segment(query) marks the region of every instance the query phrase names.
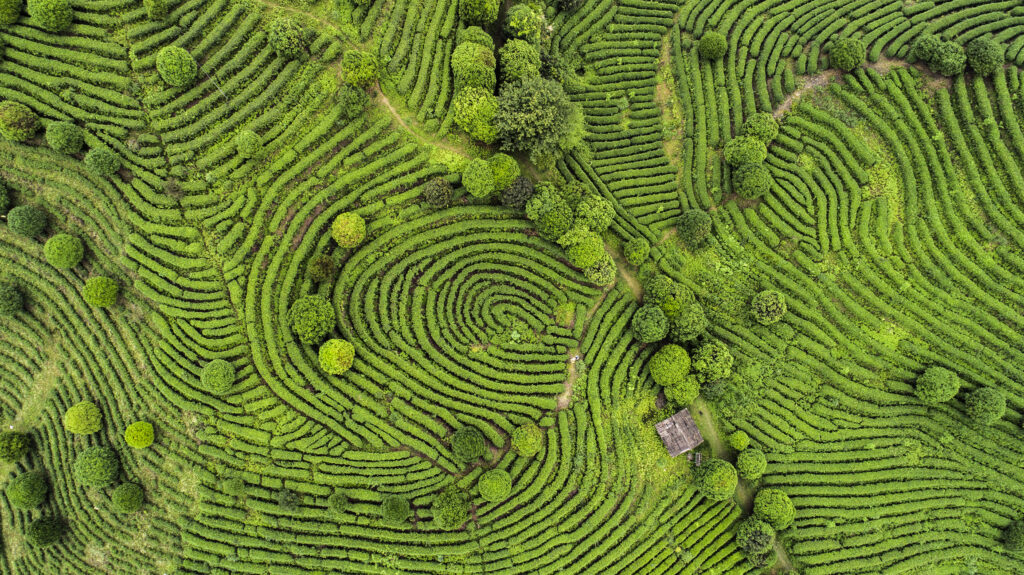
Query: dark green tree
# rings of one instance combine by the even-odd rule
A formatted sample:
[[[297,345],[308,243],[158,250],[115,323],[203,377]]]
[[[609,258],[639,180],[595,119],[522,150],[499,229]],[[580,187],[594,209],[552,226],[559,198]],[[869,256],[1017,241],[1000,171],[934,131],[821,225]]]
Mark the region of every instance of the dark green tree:
[[[583,116],[580,107],[570,101],[561,84],[555,81],[537,77],[530,77],[517,82],[503,83],[498,100],[498,109],[494,122],[502,150],[529,153],[530,160],[543,169],[548,168],[567,151],[583,147]]]

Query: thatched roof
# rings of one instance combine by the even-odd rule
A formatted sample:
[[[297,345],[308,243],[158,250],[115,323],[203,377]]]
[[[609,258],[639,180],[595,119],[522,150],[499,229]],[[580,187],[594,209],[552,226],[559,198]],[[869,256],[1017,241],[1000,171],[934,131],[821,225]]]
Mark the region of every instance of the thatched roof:
[[[671,456],[674,457],[693,449],[703,443],[703,438],[691,416],[688,409],[683,409],[672,416],[656,424],[656,429]]]

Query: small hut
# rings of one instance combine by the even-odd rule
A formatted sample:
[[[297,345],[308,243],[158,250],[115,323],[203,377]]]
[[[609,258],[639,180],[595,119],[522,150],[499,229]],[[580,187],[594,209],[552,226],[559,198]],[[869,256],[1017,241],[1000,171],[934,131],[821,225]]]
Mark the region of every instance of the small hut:
[[[691,450],[703,443],[703,438],[701,434],[687,409],[683,409],[672,416],[656,424],[656,429],[670,455],[674,457]]]

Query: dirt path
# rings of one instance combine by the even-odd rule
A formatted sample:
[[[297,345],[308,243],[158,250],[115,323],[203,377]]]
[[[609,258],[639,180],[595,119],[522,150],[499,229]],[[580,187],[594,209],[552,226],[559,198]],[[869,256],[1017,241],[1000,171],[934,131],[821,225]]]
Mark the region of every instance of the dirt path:
[[[775,118],[779,118],[789,110],[795,101],[804,93],[825,85],[825,84],[839,76],[839,71],[832,69],[827,69],[815,75],[808,77],[803,84],[783,100],[773,113]]]
[[[384,106],[397,123],[411,136],[417,140],[421,145],[438,147],[467,158],[474,156],[460,147],[449,144],[438,139],[429,139],[421,136],[418,130],[412,127],[392,104],[378,83],[377,88],[377,96],[376,101]]]
[[[606,243],[604,248],[612,257],[616,265],[619,275],[624,281],[638,302],[642,300],[643,289],[640,283],[630,270],[628,265],[621,253],[614,249]]]
[[[568,373],[564,384],[565,388],[563,392],[557,396],[557,405],[556,410],[560,411],[565,409],[569,406],[572,396],[575,384],[578,377],[577,362],[582,361],[582,357],[580,354],[580,347],[577,346],[567,351],[567,363]],[[588,329],[590,321],[596,312],[603,303],[614,286],[614,284],[604,290],[595,303],[588,310],[583,320],[585,324],[580,336],[580,344],[584,340]]]

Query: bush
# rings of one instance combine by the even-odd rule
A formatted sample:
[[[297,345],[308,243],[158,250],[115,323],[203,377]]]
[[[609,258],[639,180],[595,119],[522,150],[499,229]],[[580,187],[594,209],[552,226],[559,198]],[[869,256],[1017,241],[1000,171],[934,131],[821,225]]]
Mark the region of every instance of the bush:
[[[940,49],[942,42],[940,38],[931,34],[922,34],[913,44],[911,50],[911,54],[916,60],[926,63],[934,61]]]
[[[351,120],[361,115],[369,104],[370,99],[365,89],[355,87],[348,84],[342,84],[337,91],[337,105],[341,112],[342,117],[347,120]]]
[[[73,467],[75,479],[85,486],[100,488],[113,484],[117,479],[120,472],[120,464],[117,454],[111,448],[100,446],[95,446],[84,449],[76,458]]]
[[[294,302],[289,312],[289,322],[294,332],[302,343],[315,345],[321,343],[328,334],[334,329],[336,321],[335,311],[330,301],[320,295],[307,295],[299,298]]]
[[[119,284],[114,280],[104,276],[95,276],[87,279],[84,287],[83,296],[84,300],[91,305],[102,308],[110,307],[115,304],[119,291]]]
[[[143,0],[143,5],[150,20],[155,21],[163,20],[167,16],[168,12],[165,0]]]
[[[760,162],[756,164],[744,164],[737,167],[733,173],[733,180],[735,191],[741,196],[748,199],[755,199],[761,197],[770,189],[771,179],[770,172],[766,166]]]
[[[312,258],[307,267],[307,277],[312,281],[317,283],[333,281],[337,271],[337,266],[335,260],[330,255],[324,254],[318,254]]]
[[[194,83],[198,73],[197,64],[189,52],[179,46],[166,46],[158,52],[156,60],[157,71],[165,83],[173,87],[187,87]]]
[[[241,497],[246,495],[246,483],[241,477],[232,477],[222,481],[221,486],[224,493],[230,496],[237,497]]]
[[[980,37],[971,41],[966,47],[965,52],[968,64],[975,73],[982,76],[990,76],[1003,66],[1005,48],[989,37]]]
[[[406,522],[411,514],[411,509],[409,501],[404,497],[397,495],[389,495],[383,498],[381,506],[381,515],[384,521],[393,524],[401,524]]]
[[[596,264],[606,255],[602,238],[597,234],[584,227],[574,227],[557,241],[564,249],[571,264],[579,269],[586,269]]]
[[[378,76],[378,65],[376,57],[371,53],[353,49],[345,51],[342,61],[342,70],[345,76],[346,82],[354,86],[365,89],[375,82]]]
[[[981,387],[968,394],[965,401],[967,415],[976,422],[985,425],[992,425],[1002,418],[1006,409],[1006,399],[999,390],[989,387]]]
[[[354,248],[364,241],[366,233],[366,226],[365,221],[358,213],[352,212],[345,212],[338,215],[334,220],[331,227],[331,235],[338,245],[343,248]]]
[[[767,464],[765,455],[762,450],[755,448],[750,448],[741,452],[737,459],[737,468],[740,476],[749,481],[754,481],[760,478],[766,470]]]
[[[524,457],[533,457],[544,447],[545,433],[535,423],[527,423],[519,426],[513,432],[511,438],[511,444],[513,449],[520,455]]]
[[[24,142],[32,138],[38,130],[40,126],[39,118],[32,110],[22,103],[11,100],[0,101],[0,133],[6,140],[17,142]]]
[[[763,325],[768,326],[777,323],[787,313],[787,305],[786,300],[783,294],[774,290],[764,290],[754,296],[751,303],[752,313],[756,321]]]
[[[84,145],[84,135],[82,130],[76,125],[70,122],[51,122],[46,126],[45,137],[48,145],[54,150],[60,153],[69,155],[79,153]]]
[[[456,460],[463,463],[469,463],[481,457],[486,453],[487,447],[485,439],[482,433],[474,427],[462,427],[454,432],[451,441],[453,454]]]
[[[348,341],[341,339],[330,339],[319,348],[319,362],[322,370],[329,374],[336,375],[341,375],[350,369],[353,363],[355,351],[353,345]]]
[[[961,384],[959,377],[953,372],[940,366],[930,366],[917,379],[914,392],[921,401],[931,404],[937,404],[951,400],[959,391]]]
[[[112,507],[115,512],[124,514],[137,512],[142,507],[144,500],[144,492],[141,486],[135,483],[122,483],[113,490],[111,494],[111,501]]]
[[[443,530],[452,530],[460,527],[468,520],[470,509],[469,498],[454,486],[450,486],[434,498],[431,509],[434,525]]]
[[[463,0],[458,3],[458,9],[459,17],[468,25],[486,26],[496,21],[498,16],[499,6],[498,0]]]
[[[236,378],[236,371],[233,365],[229,362],[223,359],[214,359],[206,364],[201,373],[200,380],[203,387],[207,392],[219,396],[227,393],[235,382]]]
[[[663,389],[667,401],[677,409],[688,406],[696,399],[700,392],[700,385],[696,378],[692,375],[686,376],[681,384]]]
[[[8,211],[11,201],[10,194],[5,184],[0,179],[0,215],[5,215]]]
[[[695,339],[704,333],[708,326],[709,322],[704,312],[703,306],[700,303],[694,302],[685,306],[677,313],[669,315],[669,321],[670,325],[669,334],[670,339],[676,343],[683,343],[691,341]]]
[[[260,138],[253,130],[243,129],[236,134],[234,141],[236,151],[240,157],[248,159],[256,156],[260,150]]]
[[[753,513],[757,517],[768,523],[776,530],[780,531],[785,529],[793,523],[795,516],[795,509],[790,499],[786,493],[778,489],[762,489],[755,495]]]
[[[643,343],[651,343],[659,341],[665,338],[668,334],[669,324],[667,317],[659,306],[652,304],[647,304],[640,307],[634,314],[631,325],[634,337]]]
[[[84,164],[89,171],[100,177],[111,177],[121,168],[122,164],[121,157],[105,146],[91,148],[84,157]]]
[[[767,112],[757,112],[747,117],[742,124],[741,135],[756,138],[767,145],[777,137],[779,131],[779,127],[778,123],[772,114]]]
[[[450,182],[445,177],[436,177],[429,181],[424,185],[423,194],[424,199],[432,206],[439,208],[446,208],[452,206],[452,195],[453,189]]]
[[[748,434],[742,430],[737,430],[729,435],[727,441],[731,448],[738,452],[744,451],[750,445],[750,439]]]
[[[963,47],[957,43],[952,41],[947,41],[941,43],[933,59],[929,62],[929,66],[932,71],[939,74],[950,77],[959,75],[963,73],[966,67],[967,57]]]
[[[532,77],[540,76],[541,59],[540,54],[534,46],[522,39],[512,39],[499,49],[499,55],[503,82],[513,82]],[[518,6],[526,6],[522,4]]]
[[[497,503],[503,501],[508,498],[511,492],[511,488],[512,482],[510,474],[506,471],[499,469],[492,469],[482,474],[478,481],[478,490],[481,497],[486,501]]]
[[[589,192],[583,184],[577,180],[574,179],[561,186],[557,186],[557,190],[559,194],[574,211],[578,208],[584,197]]]
[[[16,462],[24,457],[31,450],[32,444],[32,439],[30,435],[14,431],[7,430],[0,433],[0,460],[10,463]]]
[[[662,346],[651,358],[648,363],[648,368],[656,384],[663,387],[671,387],[682,385],[690,371],[691,363],[690,358],[685,349],[678,345],[672,344],[667,344]]]
[[[695,471],[696,488],[700,494],[712,501],[723,501],[730,498],[735,491],[738,481],[736,470],[729,462],[719,459],[709,458],[701,467],[697,467]]]
[[[741,136],[728,141],[723,149],[724,158],[728,164],[735,167],[745,164],[757,164],[763,162],[767,156],[767,149],[764,142],[752,136]]]
[[[502,150],[528,153],[530,160],[542,170],[550,168],[567,151],[585,148],[582,109],[568,98],[562,85],[556,81],[538,77],[531,77],[515,82],[502,84],[498,101],[498,110],[494,120]]]
[[[32,23],[49,32],[58,33],[65,31],[71,26],[73,19],[73,11],[69,0],[28,0],[27,10],[32,19]]]
[[[598,262],[582,271],[584,276],[590,283],[600,286],[607,286],[615,283],[617,269],[614,262],[608,254],[604,252]]]
[[[16,476],[9,481],[5,489],[5,493],[12,507],[19,509],[31,509],[39,506],[44,502],[49,491],[49,486],[46,476],[40,471],[27,471]]]
[[[493,176],[494,186],[496,190],[506,190],[521,174],[520,166],[517,161],[512,157],[507,154],[501,153],[496,153],[487,160]]]
[[[736,545],[744,557],[752,564],[757,567],[766,567],[775,562],[777,556],[774,547],[775,530],[769,524],[754,517],[750,517],[742,522],[736,532]]]
[[[13,208],[7,213],[7,224],[10,231],[16,234],[28,237],[33,238],[41,234],[46,230],[48,222],[47,214],[43,210],[31,205],[21,205]]]
[[[725,36],[719,32],[713,31],[707,31],[701,37],[698,44],[698,51],[701,58],[705,60],[713,61],[723,58],[728,48],[728,44]]]
[[[69,269],[75,267],[82,259],[84,255],[84,247],[82,241],[78,238],[65,233],[59,233],[48,239],[44,246],[44,256],[48,263],[54,267],[60,269]]]
[[[506,15],[505,30],[509,37],[534,44],[540,41],[544,18],[542,14],[537,12],[532,6],[526,3],[518,3],[508,9]]]
[[[101,425],[102,415],[99,408],[93,403],[89,401],[83,401],[68,409],[65,413],[63,419],[63,425],[66,431],[73,434],[86,435],[94,433],[101,429]]]
[[[1024,551],[1024,520],[1016,520],[1008,525],[1002,532],[1002,541],[1004,548],[1013,553],[1019,553]]]
[[[23,6],[23,0],[0,0],[0,27],[7,27],[16,23],[20,16]]]
[[[550,241],[556,241],[569,231],[573,222],[573,215],[571,209],[552,184],[542,181],[535,186],[534,193],[527,203],[525,209],[526,218],[534,222],[539,234]]]
[[[487,89],[488,93],[492,92],[496,85],[495,64],[495,58],[492,49],[480,44],[472,42],[465,42],[455,48],[451,58],[451,66],[457,91],[470,87]]]
[[[490,166],[486,160],[476,158],[466,163],[462,175],[462,183],[472,197],[482,198],[486,197],[495,191],[495,183],[493,173]]]
[[[578,226],[585,226],[594,232],[601,233],[607,230],[614,218],[615,214],[614,207],[604,198],[596,194],[590,193],[586,193],[575,207],[575,215],[574,224]]]
[[[494,47],[494,41],[491,35],[478,26],[469,26],[457,31],[456,36],[456,47],[466,42],[473,42],[484,46],[493,51]]]
[[[24,309],[24,298],[22,292],[14,285],[3,281],[0,285],[0,316],[10,316]]]
[[[279,57],[290,60],[299,58],[305,55],[307,47],[307,31],[297,22],[288,16],[278,16],[268,25],[267,39],[271,47]]]
[[[292,490],[284,488],[277,491],[275,495],[278,507],[283,510],[290,511],[295,511],[302,505],[302,496]]]
[[[629,240],[624,247],[624,256],[628,263],[634,266],[639,266],[646,261],[650,253],[650,244],[648,240],[641,236],[636,236]]]
[[[866,45],[858,38],[838,38],[833,43],[829,55],[831,66],[838,69],[846,72],[850,72],[865,62],[867,54]]]
[[[721,380],[730,377],[734,359],[726,344],[718,340],[712,340],[696,348],[692,360],[692,367],[701,383],[707,383]]]
[[[461,89],[456,95],[453,101],[453,119],[456,124],[474,139],[487,144],[493,144],[497,138],[497,130],[494,123],[498,108],[498,100],[489,89],[478,87],[467,87]]]
[[[59,541],[63,535],[65,528],[65,523],[59,518],[51,516],[44,516],[35,520],[29,524],[26,530],[25,537],[29,544],[35,546],[42,547],[51,545]]]
[[[327,509],[330,515],[334,517],[338,517],[342,516],[349,506],[349,497],[342,491],[336,488],[327,499]]]
[[[501,200],[502,205],[520,211],[525,210],[526,205],[534,193],[534,186],[531,180],[524,176],[519,176],[513,180],[512,184],[506,188],[502,193]]]
[[[658,274],[648,280],[644,287],[643,303],[651,303],[660,307],[669,319],[671,328],[671,319],[691,304],[696,301],[692,291],[663,274]]]
[[[128,425],[124,433],[124,437],[127,444],[131,447],[137,449],[143,449],[149,447],[154,442],[154,427],[151,423],[144,421],[138,421]]]
[[[692,209],[683,212],[680,218],[679,233],[679,237],[687,248],[692,251],[704,246],[712,230],[712,223],[710,215],[705,211],[696,209]]]

